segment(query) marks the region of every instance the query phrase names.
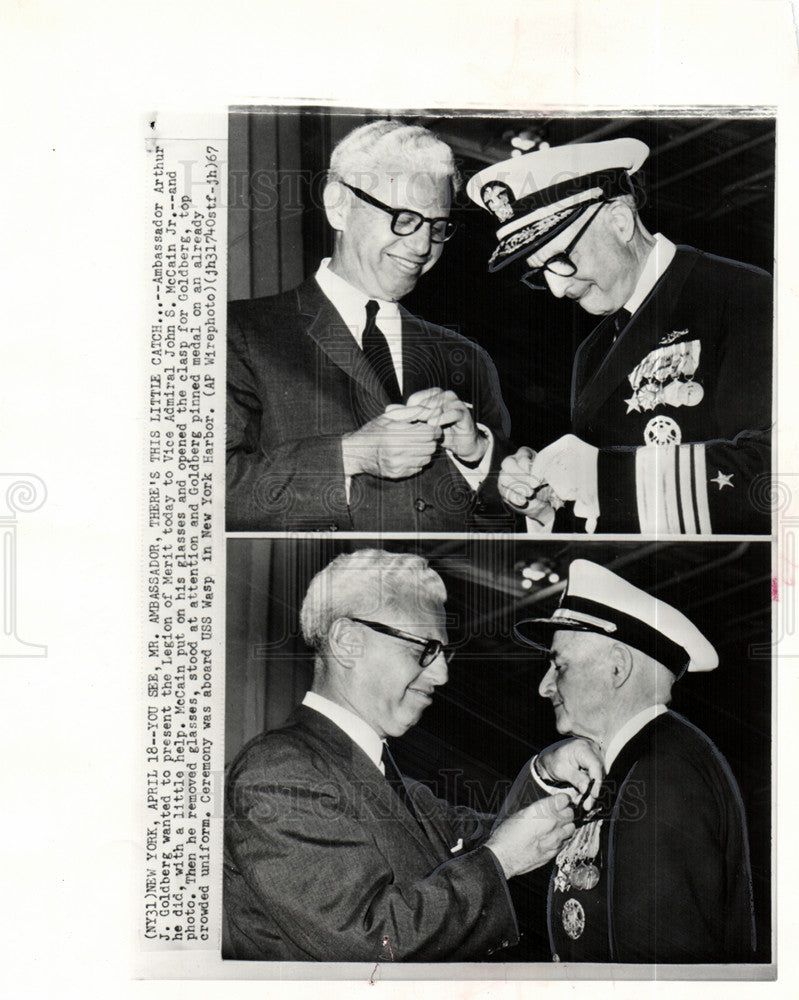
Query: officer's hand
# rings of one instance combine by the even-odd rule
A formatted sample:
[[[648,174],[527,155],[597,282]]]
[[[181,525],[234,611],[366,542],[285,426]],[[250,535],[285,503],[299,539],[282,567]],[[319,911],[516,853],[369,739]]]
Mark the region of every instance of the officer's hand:
[[[543,750],[538,756],[535,766],[544,781],[567,782],[575,789],[566,791],[575,807],[587,792],[591,791],[583,803],[584,810],[588,811],[593,807],[604,777],[603,762],[594,744],[587,740],[580,738],[561,741]]]
[[[465,462],[479,462],[483,457],[488,446],[488,439],[475,425],[471,408],[452,391],[434,387],[413,393],[407,401],[407,406],[422,406],[425,410],[425,419],[428,424],[441,429],[443,433],[442,442],[443,446],[451,451],[455,457]]]
[[[543,449],[533,459],[530,474],[531,481],[548,484],[562,501],[574,500],[574,515],[586,519],[586,532],[594,533],[599,516],[598,485],[598,450],[570,433]]]
[[[502,822],[494,831],[486,844],[496,856],[507,879],[523,874],[542,866],[555,856],[563,844],[574,834],[573,811],[567,795],[558,794],[538,801],[520,810]]]
[[[549,528],[554,520],[555,511],[563,505],[552,489],[541,482],[533,473],[533,469],[536,452],[528,447],[522,447],[513,455],[506,457],[502,462],[498,479],[498,488],[501,497],[517,511]]]
[[[385,413],[367,423],[357,430],[342,437],[342,455],[345,475],[352,476],[361,473],[367,473],[381,478],[400,479],[416,474],[429,463],[441,434],[441,429],[424,421],[425,407],[400,405],[390,407]]]

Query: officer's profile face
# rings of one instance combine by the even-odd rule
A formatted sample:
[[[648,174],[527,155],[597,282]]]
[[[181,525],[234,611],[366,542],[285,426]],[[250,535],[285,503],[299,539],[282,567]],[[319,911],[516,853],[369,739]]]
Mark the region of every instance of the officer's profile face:
[[[420,276],[432,268],[443,252],[443,243],[432,242],[430,223],[424,222],[416,232],[405,236],[396,235],[392,230],[390,214],[358,198],[356,194],[341,186],[341,196],[347,199],[345,218],[336,249],[337,273],[371,297],[392,301],[400,300],[413,290]],[[367,173],[353,181],[354,185],[391,208],[412,210],[429,219],[448,218],[450,211],[450,184],[447,178],[434,178],[424,171],[413,173]]]
[[[550,292],[558,298],[565,297],[577,302],[585,311],[593,315],[611,315],[621,308],[631,295],[637,280],[636,263],[632,257],[629,247],[619,236],[613,224],[610,205],[605,205],[568,255],[577,269],[571,277],[555,274],[546,269],[543,273]],[[585,221],[582,216],[526,260],[530,269],[541,267],[550,259],[566,250]]]
[[[448,681],[448,669],[444,653],[440,654],[425,668],[420,663],[423,646],[395,636],[379,633],[364,625],[358,625],[357,649],[352,658],[350,696],[353,708],[382,738],[400,736],[418,722],[423,712],[432,702],[436,688]],[[401,610],[382,607],[370,612],[368,618],[423,639],[436,639],[443,643],[447,642],[443,604],[413,602],[414,606]]]
[[[557,732],[601,740],[605,730],[605,722],[612,695],[606,665],[604,637],[589,633],[561,630],[554,632],[549,667],[539,687],[539,695],[552,701]]]

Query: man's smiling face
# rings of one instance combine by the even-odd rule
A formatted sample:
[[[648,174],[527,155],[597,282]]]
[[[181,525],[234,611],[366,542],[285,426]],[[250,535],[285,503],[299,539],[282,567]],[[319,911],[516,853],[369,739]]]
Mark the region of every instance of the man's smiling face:
[[[347,199],[345,218],[336,251],[336,273],[370,297],[397,302],[413,290],[420,276],[432,268],[442,253],[443,244],[431,242],[429,223],[424,223],[413,235],[399,236],[392,232],[390,214],[359,199],[355,194],[340,185],[341,199]],[[390,207],[412,210],[428,218],[447,218],[450,212],[450,184],[447,178],[435,178],[423,172],[410,174],[370,173],[356,178],[352,183]]]
[[[432,703],[435,689],[447,683],[448,671],[445,657],[442,653],[425,668],[420,665],[421,646],[403,639],[373,631],[367,626],[358,625],[358,650],[354,652],[349,691],[349,707],[373,727],[381,738],[400,736],[418,722],[425,709]],[[446,644],[447,636],[443,604],[422,606],[403,611],[393,608],[382,608],[372,615],[374,619],[424,639],[436,639]]]

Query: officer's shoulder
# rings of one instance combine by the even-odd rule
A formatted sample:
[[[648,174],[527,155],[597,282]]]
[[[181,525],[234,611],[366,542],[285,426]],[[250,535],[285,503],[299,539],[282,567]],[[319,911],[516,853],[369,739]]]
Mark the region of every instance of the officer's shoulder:
[[[717,281],[736,284],[741,282],[755,284],[771,283],[772,277],[768,272],[752,264],[737,260],[720,256],[689,246],[678,245],[677,249],[681,254],[693,257],[698,275],[704,280]]]
[[[703,782],[717,780],[721,772],[728,773],[728,766],[723,756],[708,735],[691,722],[677,713],[671,711],[656,719],[639,762],[642,768],[657,770],[659,782],[671,780],[678,786],[690,776],[700,776]]]

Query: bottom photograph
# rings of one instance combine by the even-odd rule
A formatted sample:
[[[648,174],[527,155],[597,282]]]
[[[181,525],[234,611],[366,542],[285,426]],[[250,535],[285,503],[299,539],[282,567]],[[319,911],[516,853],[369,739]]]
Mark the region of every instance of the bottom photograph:
[[[772,962],[772,638],[771,555],[769,543],[538,542],[526,538],[447,540],[227,539],[227,608],[223,958],[242,961],[589,963],[753,965]]]

